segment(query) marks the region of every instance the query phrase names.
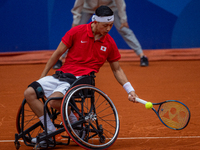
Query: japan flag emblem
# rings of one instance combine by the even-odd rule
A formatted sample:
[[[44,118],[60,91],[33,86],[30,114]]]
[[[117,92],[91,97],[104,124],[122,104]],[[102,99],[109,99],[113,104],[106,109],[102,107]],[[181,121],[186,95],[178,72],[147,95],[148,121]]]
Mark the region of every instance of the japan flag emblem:
[[[107,48],[105,46],[101,46],[100,50],[105,51],[106,51]]]

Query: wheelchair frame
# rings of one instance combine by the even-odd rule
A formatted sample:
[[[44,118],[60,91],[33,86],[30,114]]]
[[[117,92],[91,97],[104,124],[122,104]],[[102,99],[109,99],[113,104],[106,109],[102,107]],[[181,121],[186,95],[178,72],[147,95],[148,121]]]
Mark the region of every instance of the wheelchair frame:
[[[17,115],[16,123],[17,127],[18,133],[15,134],[15,142],[14,142],[16,149],[19,149],[20,147],[19,139],[22,138],[25,144],[26,145],[35,147],[35,149],[53,147],[57,145],[69,145],[71,139],[80,146],[86,149],[105,149],[109,147],[114,143],[117,138],[119,131],[119,123],[118,114],[116,109],[110,98],[104,93],[100,90],[95,87],[95,76],[92,72],[92,74],[88,76],[83,76],[74,81],[68,90],[64,97],[53,97],[46,100],[46,101],[42,98],[44,105],[44,114],[48,113],[53,123],[57,118],[59,114],[61,114],[62,120],[61,124],[53,124],[58,128],[55,132],[48,134],[47,131],[46,115],[44,115],[44,128],[40,120],[36,123],[25,129],[24,119],[24,108],[26,104],[26,100],[24,99]],[[36,136],[37,140],[36,144],[31,142],[31,131],[39,127],[41,127],[45,132],[45,136],[40,137]],[[49,101],[54,100],[62,100],[61,111],[62,112],[58,112],[52,108],[49,108],[48,105]],[[68,117],[68,113],[69,109],[73,110],[78,114],[79,120],[75,123],[71,124]],[[63,138],[67,138],[67,143],[55,141],[55,135],[59,134],[64,132],[65,130],[68,134],[68,136],[62,136]],[[46,141],[46,144],[40,144],[41,141]],[[106,129],[102,127],[107,126],[112,129]],[[53,139],[53,143],[49,141],[49,137]],[[98,114],[97,109],[101,108]],[[109,114],[104,114],[106,112]],[[97,96],[95,95],[97,92]],[[97,108],[94,106],[98,106]],[[97,100],[94,99],[97,98]]]

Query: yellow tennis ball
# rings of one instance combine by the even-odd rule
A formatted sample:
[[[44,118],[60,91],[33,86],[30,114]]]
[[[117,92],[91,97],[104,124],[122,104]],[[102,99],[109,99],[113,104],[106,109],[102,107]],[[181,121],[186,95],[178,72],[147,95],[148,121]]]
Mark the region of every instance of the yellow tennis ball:
[[[150,102],[147,102],[145,105],[146,110],[147,109],[151,109],[153,106],[154,105]]]

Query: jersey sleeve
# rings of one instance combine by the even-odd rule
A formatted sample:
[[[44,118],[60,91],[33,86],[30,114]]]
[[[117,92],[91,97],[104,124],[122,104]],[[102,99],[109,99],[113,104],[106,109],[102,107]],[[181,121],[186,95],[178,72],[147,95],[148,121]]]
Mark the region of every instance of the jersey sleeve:
[[[77,31],[77,27],[75,27],[71,28],[69,31],[68,30],[64,36],[63,36],[61,41],[69,48],[72,47],[73,43],[73,39],[76,38],[74,36],[76,35]]]
[[[72,38],[72,35],[69,34],[69,31],[63,36],[61,41],[69,48],[72,46],[72,40],[73,42]]]
[[[111,43],[111,47],[107,60],[109,62],[114,62],[120,60],[121,56],[119,52],[118,48],[114,40],[112,38]]]

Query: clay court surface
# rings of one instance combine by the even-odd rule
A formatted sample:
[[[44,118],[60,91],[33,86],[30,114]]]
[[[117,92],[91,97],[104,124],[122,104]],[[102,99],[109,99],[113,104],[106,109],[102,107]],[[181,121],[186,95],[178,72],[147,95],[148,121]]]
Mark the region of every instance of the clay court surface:
[[[103,66],[98,74],[96,74],[96,86],[107,94],[112,100],[117,108],[120,120],[120,132],[118,138],[114,144],[110,149],[117,150],[179,150],[200,150],[200,77],[200,62],[198,59],[194,60],[190,59],[184,60],[152,60],[150,59],[150,67],[139,67],[139,61],[120,61],[121,66],[132,84],[136,90],[137,95],[141,98],[153,102],[160,102],[173,99],[178,100],[186,104],[189,108],[191,112],[191,119],[189,124],[185,129],[178,131],[169,129],[162,124],[152,110],[148,110],[144,108],[144,105],[131,103],[127,99],[127,94],[114,78],[108,63]],[[8,64],[0,65],[0,150],[11,150],[15,149],[14,144],[14,135],[17,133],[15,120],[18,109],[23,99],[23,92],[31,82],[38,79],[45,65],[44,63],[26,64]],[[71,141],[70,146],[58,146],[54,149],[83,149]],[[21,145],[20,150],[30,150],[34,148],[25,146],[23,142],[20,142]],[[53,74],[55,70],[52,69],[49,73],[49,75]]]

